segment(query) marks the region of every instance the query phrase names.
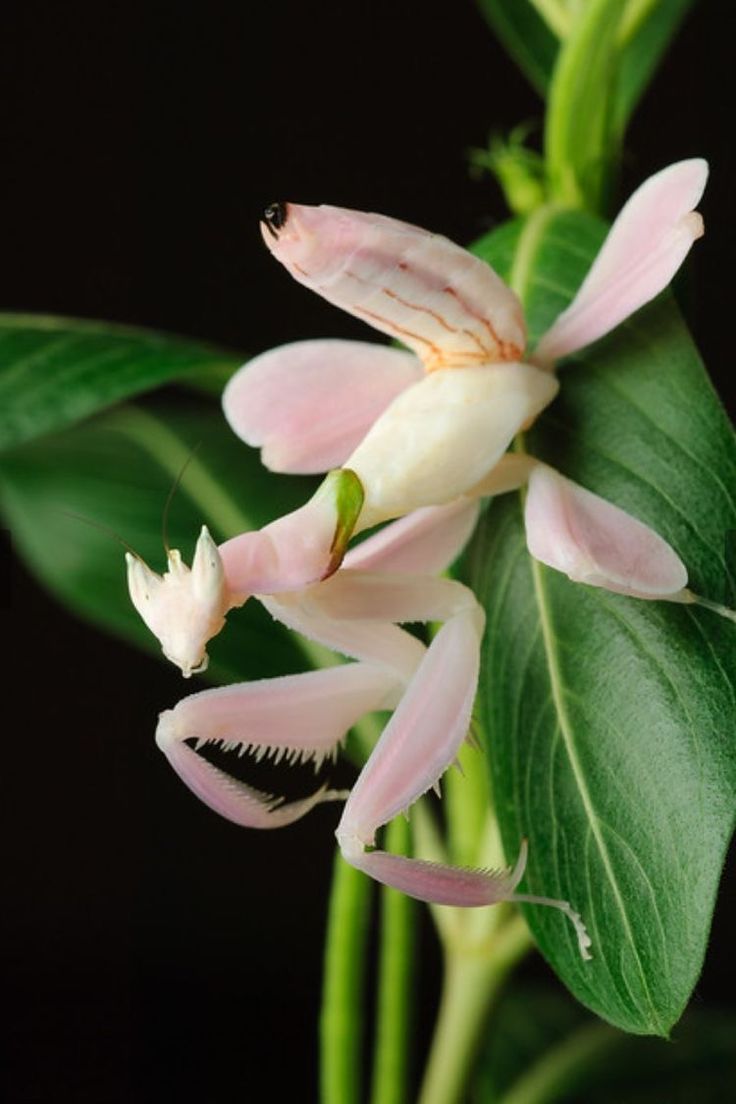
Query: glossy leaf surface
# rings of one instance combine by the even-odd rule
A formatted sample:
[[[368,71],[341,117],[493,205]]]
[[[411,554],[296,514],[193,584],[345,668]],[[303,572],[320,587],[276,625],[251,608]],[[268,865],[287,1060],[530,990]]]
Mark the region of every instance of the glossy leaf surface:
[[[701,969],[720,872],[736,809],[736,627],[704,609],[635,600],[577,584],[530,559],[526,550],[518,495],[495,501],[482,521],[467,558],[467,573],[488,615],[480,696],[496,802],[507,854],[514,855],[522,835],[530,839],[527,891],[568,899],[584,917],[593,940],[593,962],[581,962],[570,927],[548,909],[527,910],[527,918],[545,954],[574,994],[610,1022],[632,1032],[666,1034],[685,1006]],[[736,528],[736,451],[734,437],[671,298],[665,295],[561,370],[562,393],[528,436],[526,447],[568,476],[649,523],[675,547],[689,568],[692,590],[722,601],[726,582],[725,543],[727,530]],[[576,290],[604,235],[604,226],[590,216],[547,209],[526,223],[506,226],[479,245],[478,251],[513,282],[526,302],[532,335],[537,338]]]
[[[199,384],[213,375],[222,380],[240,364],[236,357],[202,344],[160,333],[99,322],[31,315],[0,314],[0,450],[74,423],[121,400],[152,389],[176,379],[189,378]]]

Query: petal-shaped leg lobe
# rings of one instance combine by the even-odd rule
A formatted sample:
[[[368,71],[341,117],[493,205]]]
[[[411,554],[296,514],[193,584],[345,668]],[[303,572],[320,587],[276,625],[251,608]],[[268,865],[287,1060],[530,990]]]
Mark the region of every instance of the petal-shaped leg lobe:
[[[360,845],[342,847],[342,853],[348,862],[381,883],[397,889],[417,899],[432,903],[460,907],[483,907],[511,899],[523,871],[495,871],[473,870],[394,855],[380,850],[366,851]]]
[[[449,240],[391,218],[328,206],[312,207],[287,204],[284,221],[276,233],[264,226],[264,241],[293,277],[331,302],[413,349],[428,369],[455,367],[520,359],[526,343],[523,315],[518,299],[489,266]]]
[[[341,466],[385,408],[402,390],[422,377],[423,369],[417,357],[404,351],[363,342],[336,340],[312,340],[283,345],[251,360],[231,378],[223,394],[223,411],[234,432],[248,444],[262,448],[262,463],[274,472],[319,473]]]
[[[559,386],[552,375],[525,364],[503,364],[490,367],[436,371],[402,393],[378,420],[345,465],[358,475],[366,496],[358,524],[358,531],[421,507],[448,503],[476,485],[499,461],[518,430],[536,416],[555,396]]]
[[[478,502],[461,498],[442,506],[421,508],[388,525],[349,551],[343,562],[344,568],[408,574],[412,573],[434,575],[446,570],[459,555],[475,528],[479,511]]]
[[[386,621],[337,619],[320,612],[318,600],[308,604],[304,599],[304,591],[293,595],[284,594],[277,597],[259,596],[259,600],[272,616],[287,627],[345,656],[370,663],[389,672],[400,681],[402,688],[411,681],[426,652],[424,645],[412,634]]]
[[[561,314],[539,343],[533,357],[536,363],[547,365],[588,345],[610,331],[622,321],[652,299],[668,285],[684,260],[692,244],[703,232],[702,218],[693,210],[702,195],[708,175],[708,164],[700,158],[673,164],[651,177],[634,192],[617,217],[594,263],[570,306]]]
[[[530,554],[547,565],[566,574],[573,580],[639,598],[682,600],[681,593],[687,582],[686,568],[671,546],[650,528],[618,507],[567,479],[548,467],[539,464],[530,476],[525,508],[526,537]]]
[[[341,840],[342,853],[346,861],[381,883],[392,887],[417,899],[435,904],[459,907],[484,907],[505,901],[547,906],[563,912],[573,925],[581,957],[590,961],[591,940],[581,916],[565,901],[540,896],[515,893],[516,888],[523,876],[527,858],[527,843],[523,840],[515,868],[499,871],[473,870],[399,856],[378,850],[366,851],[356,839]]]
[[[456,580],[426,576],[363,572],[344,568],[324,583],[304,593],[304,607],[333,620],[364,621],[389,621],[397,623],[447,621],[465,611],[479,610],[473,592]]]
[[[372,844],[377,828],[411,805],[421,795],[437,783],[443,773],[454,761],[468,731],[477,682],[479,665],[479,644],[483,626],[483,612],[477,607],[460,614],[443,626],[433,641],[416,675],[384,731],[352,790],[337,831],[340,842],[358,839],[365,844]]]

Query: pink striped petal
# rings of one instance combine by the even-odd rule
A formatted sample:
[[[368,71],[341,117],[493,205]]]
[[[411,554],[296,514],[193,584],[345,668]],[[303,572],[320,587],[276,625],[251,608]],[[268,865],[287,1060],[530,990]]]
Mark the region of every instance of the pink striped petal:
[[[319,473],[341,466],[380,414],[401,391],[424,375],[420,362],[410,353],[369,343],[337,340],[317,340],[292,343],[272,350],[250,361],[231,378],[223,394],[223,409],[232,430],[250,446],[261,447],[263,464],[274,472]]]
[[[372,571],[385,571],[398,573],[437,574],[447,569],[460,553],[473,531],[478,517],[479,504],[463,497],[443,506],[422,508],[388,525],[350,550],[343,561],[344,568]]]
[[[276,520],[260,530],[244,533],[227,541],[218,548],[229,592],[239,595],[269,594],[299,590],[330,575],[340,565],[362,506],[363,496],[359,480],[351,471],[335,470],[327,476],[313,497],[301,508]]]
[[[318,762],[333,753],[349,729],[364,713],[392,704],[397,687],[396,678],[385,671],[367,664],[349,664],[302,674],[206,690],[183,699],[175,708],[161,714],[156,736],[157,743],[185,784],[207,805],[233,822],[250,827],[279,827],[301,817],[318,802],[343,797],[324,787],[304,800],[282,805],[278,798],[257,791],[209,763],[184,741],[195,738],[198,745],[213,743],[279,759],[313,758]]]
[[[329,206],[311,207],[287,204],[270,213],[262,226],[264,239],[274,256],[283,263],[293,277],[334,304],[360,318],[411,348],[429,369],[454,367],[519,360],[526,342],[522,308],[516,296],[487,265],[447,239],[394,219]]]
[[[539,343],[533,357],[534,362],[547,365],[588,345],[610,331],[622,321],[652,299],[668,285],[684,260],[692,244],[703,232],[702,218],[693,210],[703,194],[708,174],[708,165],[703,159],[691,159],[673,164],[648,179],[634,193],[618,215],[594,263],[571,305],[562,313]]]
[[[683,563],[666,541],[647,526],[613,504],[570,481],[548,467],[539,465],[530,477],[525,510],[527,545],[532,556],[576,581],[640,598],[681,600],[680,595],[687,582],[687,572]]]

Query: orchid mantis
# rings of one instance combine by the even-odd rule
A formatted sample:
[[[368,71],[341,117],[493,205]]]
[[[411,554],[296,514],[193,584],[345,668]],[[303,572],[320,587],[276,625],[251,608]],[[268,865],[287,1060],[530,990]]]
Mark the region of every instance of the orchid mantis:
[[[526,863],[526,846],[523,842],[515,868],[501,871],[469,870],[397,856],[373,848],[376,830],[437,785],[468,734],[477,680],[484,615],[470,590],[458,582],[438,575],[457,555],[476,523],[477,504],[465,498],[446,506],[422,509],[371,537],[346,555],[341,569],[326,580],[298,590],[256,597],[277,620],[355,660],[344,665],[296,675],[201,691],[186,698],[160,716],[156,740],[176,772],[199,798],[221,815],[244,827],[277,828],[294,822],[319,803],[348,798],[335,834],[346,861],[378,880],[426,901],[469,907],[515,900],[557,907],[573,922],[582,956],[588,957],[589,941],[583,923],[567,902],[515,893]],[[197,754],[206,743],[286,761],[313,759],[316,765],[335,754],[349,729],[368,711],[393,708],[394,713],[349,795],[323,786],[307,798],[286,803],[236,780]],[[230,590],[227,558],[222,559],[206,531],[201,535],[190,578],[193,586],[204,556],[212,566],[213,586],[221,581],[223,593]],[[429,647],[397,626],[399,622],[444,621]],[[181,587],[181,575],[176,573],[174,586]]]
[[[193,694],[160,718],[157,741],[182,779],[214,809],[240,824],[270,828],[294,821],[316,803],[346,796],[324,788],[303,801],[287,804],[252,790],[206,762],[185,742],[190,738],[287,758],[331,755],[348,728],[366,711],[388,707],[395,712],[346,802],[336,836],[346,859],[373,877],[426,900],[467,906],[524,898],[514,892],[523,872],[524,848],[515,870],[492,874],[437,866],[372,850],[376,830],[440,780],[467,734],[477,679],[483,615],[470,590],[437,574],[452,561],[473,528],[478,498],[527,486],[525,511],[529,553],[573,579],[639,598],[691,602],[686,569],[673,548],[643,523],[523,453],[506,453],[510,444],[556,396],[555,363],[607,333],[666,287],[703,227],[695,208],[705,186],[707,167],[700,159],[671,165],[643,184],[623,208],[577,295],[526,360],[524,315],[517,297],[487,265],[446,239],[386,217],[326,207],[275,205],[267,210],[262,235],[271,250],[297,280],[406,345],[408,351],[347,341],[298,342],[261,355],[235,374],[225,390],[224,409],[231,426],[246,443],[261,447],[264,464],[276,472],[330,472],[310,503],[255,533],[240,534],[217,548],[204,529],[190,571],[172,551],[166,576],[158,576],[134,556],[128,555],[130,592],[138,611],[186,676],[205,667],[207,641],[222,628],[227,611],[254,595],[282,622],[355,660],[343,667]],[[403,621],[444,621],[428,650],[397,626]],[[589,946],[582,923],[566,902],[533,899],[565,910],[575,925],[582,955]],[[351,536],[388,520],[394,523],[348,552]]]

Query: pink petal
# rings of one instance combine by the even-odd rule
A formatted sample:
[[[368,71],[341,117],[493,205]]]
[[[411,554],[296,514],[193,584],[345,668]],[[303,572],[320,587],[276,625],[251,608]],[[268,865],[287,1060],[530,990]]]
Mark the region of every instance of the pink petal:
[[[289,204],[280,210],[279,226],[267,221],[262,225],[264,240],[273,254],[299,282],[412,349],[428,368],[454,367],[521,359],[525,344],[523,314],[517,297],[486,264],[447,239],[394,219],[329,206],[311,207]]]
[[[472,533],[477,520],[479,508],[478,503],[463,497],[443,506],[424,507],[388,525],[350,550],[343,561],[344,568],[402,573],[437,574],[447,569],[460,553]]]
[[[276,598],[261,595],[259,599],[272,616],[291,629],[343,655],[375,664],[401,680],[402,687],[412,679],[425,654],[426,648],[416,637],[392,624],[372,621],[353,621],[331,617],[321,612],[317,598],[323,583],[312,588],[313,601],[307,606],[304,591],[294,596],[294,601],[289,601],[289,595],[281,595]]]
[[[343,855],[349,863],[381,883],[390,886],[415,898],[435,904],[459,907],[484,907],[505,901],[548,906],[560,910],[573,924],[581,957],[585,960],[590,960],[591,939],[579,914],[565,901],[534,895],[516,893],[515,889],[523,877],[527,858],[527,843],[523,840],[515,867],[499,871],[485,870],[474,870],[399,856],[378,850],[367,852],[356,844],[343,848]]]
[[[361,342],[334,340],[317,340],[292,343],[272,350],[250,361],[231,378],[223,394],[223,408],[231,429],[249,445],[262,447],[262,463],[275,472],[317,473],[341,466],[382,411],[407,386],[421,377],[424,371],[415,356],[399,350]]]
[[[350,850],[361,844],[372,844],[376,829],[410,806],[415,800],[435,784],[455,758],[467,734],[478,678],[480,636],[482,632],[482,612],[469,610],[444,625],[434,639],[416,675],[383,733],[351,792],[337,831],[341,848]]]
[[[703,159],[691,159],[673,164],[646,180],[630,198],[616,219],[594,263],[571,305],[562,313],[539,343],[533,357],[535,362],[547,365],[592,343],[652,299],[668,285],[684,260],[692,244],[703,232],[702,218],[693,210],[703,194],[708,174],[708,165]]]
[[[613,504],[570,481],[548,467],[539,465],[530,477],[525,510],[527,545],[532,556],[576,581],[641,598],[678,600],[678,596],[687,583],[687,571],[681,560],[667,542],[647,526]]]
[[[306,595],[307,602],[312,598],[315,608],[331,619],[374,620],[397,623],[445,621],[466,610],[475,608],[476,602],[472,591],[456,580],[419,575],[392,574],[383,572],[372,573],[344,568]]]
[[[183,741],[194,738],[199,744],[212,742],[243,750],[265,749],[276,757],[314,755],[319,761],[334,750],[349,729],[365,713],[393,703],[397,682],[384,670],[365,664],[349,664],[312,672],[207,690],[183,699],[175,708],[161,714],[156,737],[157,743],[185,784],[207,805],[234,822],[249,827],[280,827],[303,815],[319,801],[332,800],[336,795],[324,787],[307,799],[281,806],[278,799],[253,789],[209,763]]]

